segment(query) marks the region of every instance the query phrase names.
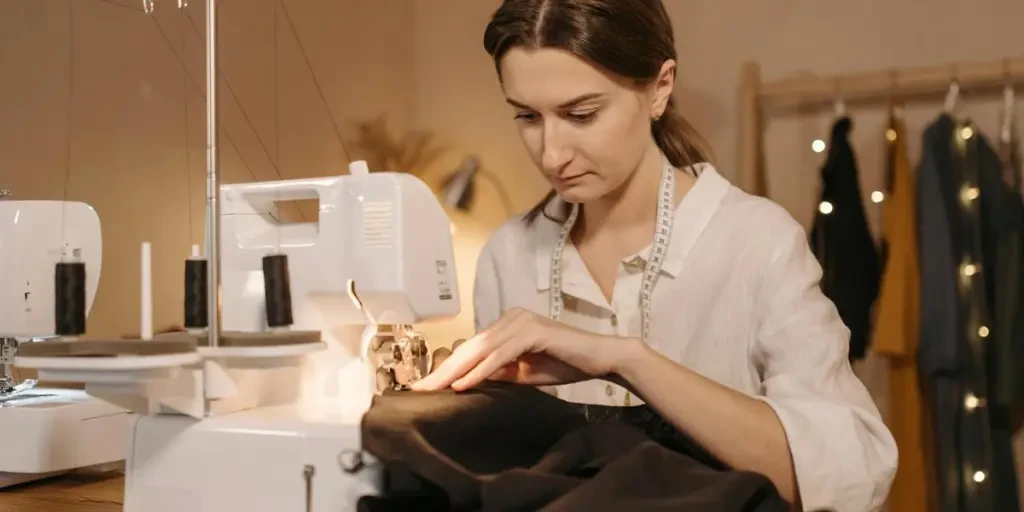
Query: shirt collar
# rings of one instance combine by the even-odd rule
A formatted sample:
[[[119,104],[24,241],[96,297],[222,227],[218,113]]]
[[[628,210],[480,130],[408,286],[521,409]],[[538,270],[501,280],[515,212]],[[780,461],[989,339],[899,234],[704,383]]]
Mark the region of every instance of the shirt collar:
[[[668,252],[662,266],[662,273],[673,278],[677,277],[690,250],[707,227],[731,185],[710,163],[701,163],[694,166],[698,176],[697,181],[676,207]],[[549,289],[550,283],[551,256],[561,230],[561,223],[551,219],[561,219],[566,204],[557,197],[548,203],[543,215],[539,216],[534,231],[534,248],[538,291]],[[567,293],[570,286],[585,286],[585,282],[592,281],[585,266],[572,245],[568,242],[563,257],[563,280]],[[624,264],[636,259],[644,265],[653,247],[649,245],[637,253],[623,259]]]

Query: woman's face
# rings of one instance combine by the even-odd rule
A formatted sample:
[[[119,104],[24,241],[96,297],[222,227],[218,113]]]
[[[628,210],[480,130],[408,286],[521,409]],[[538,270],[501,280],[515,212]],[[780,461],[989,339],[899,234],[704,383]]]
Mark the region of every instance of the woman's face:
[[[516,48],[508,52],[501,62],[502,87],[508,101],[513,107],[520,135],[532,159],[563,200],[575,203],[585,203],[616,190],[627,181],[653,143],[650,125],[654,115],[663,112],[672,88],[673,64],[670,60],[663,68],[663,75],[651,87],[639,88],[632,81],[611,75],[568,52],[552,49],[529,50]]]

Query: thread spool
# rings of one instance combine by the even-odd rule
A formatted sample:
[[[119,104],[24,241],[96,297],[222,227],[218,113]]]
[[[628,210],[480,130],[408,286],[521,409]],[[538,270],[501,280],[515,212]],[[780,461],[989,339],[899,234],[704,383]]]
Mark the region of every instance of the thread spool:
[[[265,304],[267,324],[270,328],[283,328],[293,325],[292,307],[290,291],[290,281],[287,255],[283,254],[265,255],[262,260],[264,281]]]
[[[184,288],[184,326],[189,331],[206,329],[208,325],[207,278],[207,259],[200,258],[198,245],[192,245],[192,256],[185,261]]]
[[[86,272],[85,263],[80,261],[58,262],[55,267],[55,293],[54,298],[55,312],[55,333],[59,336],[78,336],[84,334],[86,329]]]

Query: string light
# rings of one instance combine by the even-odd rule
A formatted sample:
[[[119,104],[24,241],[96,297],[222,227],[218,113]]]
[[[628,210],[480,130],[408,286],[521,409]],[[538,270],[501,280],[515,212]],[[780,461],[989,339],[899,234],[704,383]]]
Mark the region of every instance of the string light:
[[[973,475],[973,480],[977,483],[981,483],[985,480],[987,475],[984,471],[976,471]]]
[[[983,325],[983,326],[979,327],[978,331],[978,336],[982,338],[986,338],[990,335],[990,331],[988,327]]]
[[[876,190],[871,193],[871,198],[872,202],[877,204],[883,202],[885,198],[884,192]]]
[[[973,394],[969,393],[965,396],[964,405],[968,412],[972,411],[981,405],[981,400]]]
[[[972,186],[965,186],[961,188],[960,196],[962,201],[965,205],[969,205],[973,201],[977,199],[980,195],[980,191],[978,187]]]
[[[825,215],[829,215],[833,212],[834,208],[833,204],[828,201],[822,201],[819,205],[819,212]]]
[[[960,131],[960,135],[964,140],[968,140],[972,138],[974,133],[972,127],[968,126],[964,126]]]
[[[826,144],[822,139],[817,139],[813,141],[811,146],[813,151],[816,153],[822,153],[826,148]]]
[[[898,136],[896,130],[891,128],[886,131],[886,137],[889,142],[895,142]]]
[[[961,271],[964,276],[969,277],[973,276],[977,273],[978,269],[976,265],[972,263],[966,263],[962,265],[962,269]]]

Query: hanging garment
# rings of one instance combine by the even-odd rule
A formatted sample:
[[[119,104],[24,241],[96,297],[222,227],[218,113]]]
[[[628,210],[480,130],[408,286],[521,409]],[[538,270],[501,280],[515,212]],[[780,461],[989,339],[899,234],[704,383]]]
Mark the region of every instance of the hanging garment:
[[[919,362],[926,396],[929,401],[935,437],[940,511],[994,510],[1018,511],[1016,479],[1012,456],[1010,419],[1006,409],[991,399],[999,395],[993,383],[999,350],[988,341],[994,331],[992,305],[999,278],[995,263],[998,217],[996,209],[1003,188],[999,160],[983,136],[969,123],[959,123],[945,113],[925,131],[922,158],[917,177],[918,226],[921,303]]]
[[[893,412],[887,421],[899,448],[899,465],[891,490],[888,503],[891,510],[909,512],[929,510],[927,441],[926,428],[917,363],[919,303],[919,278],[914,184],[902,120],[890,113],[890,123],[886,135],[888,147],[887,185],[883,229],[886,255],[877,308],[877,316],[871,350],[886,356],[889,363],[890,408]]]
[[[810,236],[811,245],[823,269],[822,290],[834,303],[842,319],[851,332],[849,357],[852,361],[862,359],[866,353],[871,327],[872,306],[877,297],[880,283],[880,257],[867,225],[860,189],[856,158],[848,138],[853,122],[844,116],[833,125],[827,159],[821,170],[822,191],[820,204]]]
[[[1024,361],[1024,265],[1024,201],[1020,193],[1022,185],[1022,160],[1015,124],[1011,119],[1007,121],[1007,133],[1000,137],[999,154],[1003,180],[995,208],[996,250],[995,308],[994,319],[994,343],[998,352],[996,369],[994,373],[995,391],[993,395],[999,405],[1010,408],[1024,404],[1024,373],[1019,370]]]
[[[488,511],[537,510],[553,512],[583,510],[647,510],[721,512],[785,512],[789,507],[766,477],[748,472],[730,471],[680,434],[667,434],[647,408],[598,407],[604,419],[586,418],[578,405],[563,401],[533,387],[491,383],[467,392],[391,392],[375,398],[362,423],[363,449],[386,465],[425,481],[417,496],[410,494],[411,484],[381,497],[365,497],[359,504],[360,510],[422,509],[424,502],[434,505],[433,510],[479,510]],[[645,433],[654,424],[652,435]],[[623,415],[634,418],[622,421]]]
[[[1006,188],[1001,195],[996,214],[999,224],[997,238],[995,310],[993,342],[999,353],[995,358],[996,366],[994,373],[995,388],[994,399],[999,406],[1009,411],[1010,421],[1019,423],[1019,417],[1024,400],[1024,373],[1019,370],[1024,357],[1024,262],[1024,203],[1021,192],[1024,182],[1021,175],[1024,171],[1014,115],[1013,103],[1009,102],[1005,111],[999,143],[999,155],[1002,167],[1003,184]],[[1020,493],[1019,489],[1024,472],[1024,445],[1018,439],[1015,445],[1015,458],[1017,473],[1019,499],[1024,499],[1024,493]],[[1024,502],[1019,505],[1024,510]]]

